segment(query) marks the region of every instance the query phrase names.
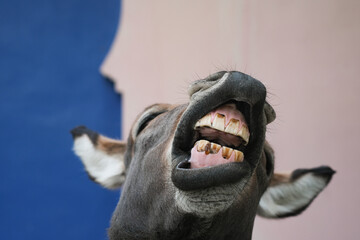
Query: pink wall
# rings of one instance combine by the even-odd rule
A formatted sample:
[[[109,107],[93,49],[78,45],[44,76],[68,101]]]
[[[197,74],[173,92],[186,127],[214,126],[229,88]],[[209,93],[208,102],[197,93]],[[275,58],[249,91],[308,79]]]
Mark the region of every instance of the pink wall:
[[[252,1],[244,13],[247,17],[247,39],[242,51],[246,53],[247,71],[265,82],[272,94],[269,99],[274,104],[278,114],[278,119],[270,128],[269,139],[277,151],[277,169],[282,170],[326,164],[331,165],[338,172],[329,186],[305,213],[299,217],[282,221],[266,221],[258,218],[255,233],[255,239],[268,239],[267,234],[283,239],[357,239],[360,233],[358,222],[360,209],[357,205],[360,193],[355,183],[359,182],[360,176],[355,169],[360,166],[356,149],[359,144],[360,126],[357,121],[360,117],[360,44],[360,1],[289,1],[285,4],[281,1]]]
[[[207,0],[190,2],[157,0],[155,1],[125,0],[123,4],[123,14],[120,27],[112,49],[101,69],[102,73],[112,78],[116,83],[116,89],[124,94],[124,133],[128,132],[131,123],[137,114],[147,105],[157,102],[182,103],[187,100],[186,87],[190,81],[203,77],[215,71],[235,69],[245,72],[263,81],[270,91],[269,100],[277,111],[278,119],[269,126],[268,138],[275,149],[277,158],[276,170],[281,171],[291,170],[300,167],[313,167],[325,164],[332,166],[337,172],[331,183],[306,212],[298,217],[284,220],[269,220],[257,218],[254,233],[254,239],[356,239],[360,234],[358,219],[360,209],[357,205],[360,196],[359,187],[353,183],[360,182],[360,176],[357,172],[359,158],[356,151],[359,144],[360,126],[357,122],[360,117],[360,13],[360,2],[355,0],[338,0],[298,1],[292,0],[254,1],[223,1]]]

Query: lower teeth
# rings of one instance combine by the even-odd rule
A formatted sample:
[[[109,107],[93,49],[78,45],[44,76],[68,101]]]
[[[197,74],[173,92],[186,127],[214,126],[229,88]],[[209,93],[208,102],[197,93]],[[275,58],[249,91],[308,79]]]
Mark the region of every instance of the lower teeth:
[[[230,159],[233,153],[234,155],[234,161],[237,162],[242,162],[244,158],[244,156],[242,152],[228,147],[222,146],[218,144],[210,142],[206,140],[200,140],[195,143],[195,147],[196,146],[198,152],[205,152],[206,155],[211,154],[216,154],[220,151],[221,151],[222,157],[225,159]]]

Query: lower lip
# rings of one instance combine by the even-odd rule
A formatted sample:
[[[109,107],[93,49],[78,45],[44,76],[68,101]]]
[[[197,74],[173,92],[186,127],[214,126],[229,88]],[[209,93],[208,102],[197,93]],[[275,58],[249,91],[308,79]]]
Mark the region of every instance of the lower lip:
[[[233,162],[210,167],[194,169],[190,169],[190,164],[186,156],[179,156],[173,160],[175,165],[173,165],[172,173],[171,177],[173,182],[176,187],[182,190],[187,191],[191,191],[224,185],[225,184],[232,184],[250,176],[252,171],[250,165],[246,161],[240,162]]]

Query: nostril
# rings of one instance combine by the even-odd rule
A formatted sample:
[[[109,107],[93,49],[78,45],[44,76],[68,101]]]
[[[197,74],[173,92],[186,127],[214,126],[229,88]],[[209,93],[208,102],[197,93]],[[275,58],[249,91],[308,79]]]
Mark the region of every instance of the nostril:
[[[213,86],[220,80],[224,77],[224,75],[228,73],[229,72],[223,71],[219,72],[218,72],[209,76],[204,79],[198,80],[191,84],[188,90],[188,95],[189,93],[190,98],[196,93],[200,91],[203,91]]]
[[[201,90],[203,84],[201,82],[204,80],[199,80],[191,84],[188,90],[188,93],[191,98],[192,96],[192,95]]]
[[[274,121],[276,117],[276,115],[275,111],[271,106],[269,103],[265,102],[264,109],[267,122],[267,124],[268,124]]]
[[[227,73],[229,73],[225,71],[221,71],[210,75],[206,78],[203,80],[210,81],[216,81],[220,79]]]

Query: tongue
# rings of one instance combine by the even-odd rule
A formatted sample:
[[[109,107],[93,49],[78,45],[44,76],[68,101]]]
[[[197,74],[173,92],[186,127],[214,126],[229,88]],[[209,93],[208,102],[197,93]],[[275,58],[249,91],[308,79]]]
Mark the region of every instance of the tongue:
[[[199,152],[197,151],[197,147],[196,145],[192,148],[191,153],[191,157],[189,161],[191,165],[191,168],[198,168],[209,167],[223,164],[228,163],[236,161],[233,153],[229,159],[223,158],[222,154],[222,150],[221,149],[218,153],[210,154],[206,154],[206,152]]]

